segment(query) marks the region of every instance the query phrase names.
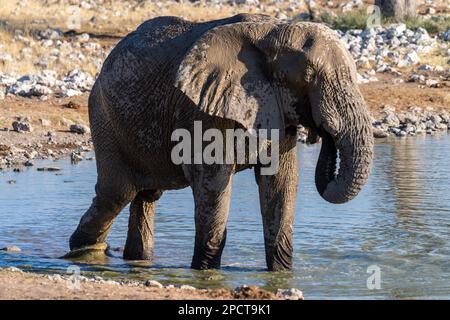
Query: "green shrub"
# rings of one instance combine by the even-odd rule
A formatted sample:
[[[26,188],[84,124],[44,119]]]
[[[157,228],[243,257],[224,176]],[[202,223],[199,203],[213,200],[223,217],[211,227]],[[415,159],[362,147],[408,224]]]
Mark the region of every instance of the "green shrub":
[[[359,9],[346,12],[336,15],[334,15],[329,12],[325,12],[320,15],[318,19],[321,22],[326,24],[335,29],[346,31],[350,29],[366,29],[368,17],[365,9]],[[412,30],[415,30],[420,27],[424,28],[431,34],[447,31],[450,27],[450,16],[435,16],[430,18],[426,18],[419,16],[413,17],[405,17],[401,22],[405,23],[408,28]],[[382,18],[381,22],[383,26],[398,22],[391,18]]]
[[[435,34],[441,32],[447,31],[450,27],[450,17],[442,16],[437,16],[426,19],[422,17],[417,16],[415,17],[409,17],[405,18],[403,22],[405,23],[408,28],[414,30],[421,27],[427,30],[431,34]]]
[[[334,29],[337,29],[345,31],[351,29],[365,29],[366,27],[368,17],[365,9],[360,9],[358,10],[354,10],[350,11],[334,16],[328,12],[325,12],[320,15],[320,21],[330,26]]]

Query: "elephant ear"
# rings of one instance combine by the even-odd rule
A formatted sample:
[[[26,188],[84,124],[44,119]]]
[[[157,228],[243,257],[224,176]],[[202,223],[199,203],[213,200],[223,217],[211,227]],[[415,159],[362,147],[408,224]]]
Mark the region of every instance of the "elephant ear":
[[[230,25],[225,25],[212,29],[200,37],[185,55],[179,67],[176,82],[176,86],[193,101],[200,110],[210,115],[233,120],[244,126],[247,130],[268,129],[268,136],[270,140],[270,129],[284,129],[284,115],[279,91],[271,82],[265,55],[254,45],[257,34],[271,27],[267,24],[249,23],[238,23]],[[280,137],[284,134],[284,130],[280,130]]]

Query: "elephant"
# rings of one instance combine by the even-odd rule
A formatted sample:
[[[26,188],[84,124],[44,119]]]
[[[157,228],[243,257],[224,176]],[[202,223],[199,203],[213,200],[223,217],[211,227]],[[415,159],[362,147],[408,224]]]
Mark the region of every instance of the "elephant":
[[[318,192],[325,201],[337,204],[349,201],[359,193],[369,177],[373,155],[373,138],[370,114],[357,84],[355,63],[333,31],[325,25],[309,22],[288,23],[265,15],[240,14],[224,19],[196,23],[175,17],[159,17],[146,21],[119,42],[106,59],[88,98],[89,117],[97,167],[96,195],[70,239],[70,250],[78,250],[105,243],[114,220],[124,207],[131,203],[127,238],[123,254],[124,260],[153,260],[153,225],[156,203],[165,190],[191,187],[195,206],[195,242],[191,268],[200,269],[220,269],[222,252],[225,244],[232,179],[234,174],[245,169],[254,169],[256,182],[258,186],[267,266],[270,271],[291,270],[293,257],[293,225],[298,182],[297,173],[297,128],[301,125],[309,130],[309,142],[314,143],[321,139],[322,145],[315,172],[315,182]],[[279,131],[279,156],[277,173],[269,175],[260,174],[263,167],[260,163],[189,163],[175,164],[170,154],[176,143],[171,137],[174,130],[182,128],[192,133],[194,121],[201,121],[203,130],[214,128],[222,132],[239,128],[247,131],[265,129]],[[274,140],[268,137],[268,149]]]

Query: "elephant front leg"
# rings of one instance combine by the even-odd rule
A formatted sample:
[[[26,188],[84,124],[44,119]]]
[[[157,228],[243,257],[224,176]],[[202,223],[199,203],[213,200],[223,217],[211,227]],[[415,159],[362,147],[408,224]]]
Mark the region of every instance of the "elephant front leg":
[[[277,173],[273,175],[261,175],[258,166],[255,170],[256,179],[259,187],[260,206],[263,220],[264,236],[267,268],[271,271],[291,270],[292,266],[293,248],[292,242],[293,240],[293,230],[294,214],[298,181],[297,172],[297,163],[295,141],[294,146],[287,151],[280,154],[279,165],[279,169]]]
[[[232,166],[222,165],[192,165],[187,168],[189,173],[188,175],[193,190],[195,205],[195,242],[194,253],[191,266],[194,269],[220,269],[222,252],[225,244],[226,236],[226,226],[230,201],[232,178]]]
[[[141,191],[131,203],[130,208],[130,213],[127,238],[123,256],[127,260],[152,260],[154,251],[154,214],[157,201],[163,193],[160,191],[152,191]]]

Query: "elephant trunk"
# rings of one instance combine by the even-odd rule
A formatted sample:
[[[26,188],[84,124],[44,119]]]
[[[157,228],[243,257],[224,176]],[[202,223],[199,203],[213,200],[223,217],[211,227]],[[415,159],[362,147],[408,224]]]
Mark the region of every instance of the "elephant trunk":
[[[367,114],[361,114],[353,119],[351,127],[333,136],[329,133],[325,132],[322,137],[322,145],[321,150],[316,168],[315,179],[316,186],[319,193],[326,201],[333,203],[344,203],[354,198],[360,191],[367,181],[370,172],[373,155],[373,139],[372,130],[369,118]],[[337,161],[339,155],[339,169],[336,173]]]

